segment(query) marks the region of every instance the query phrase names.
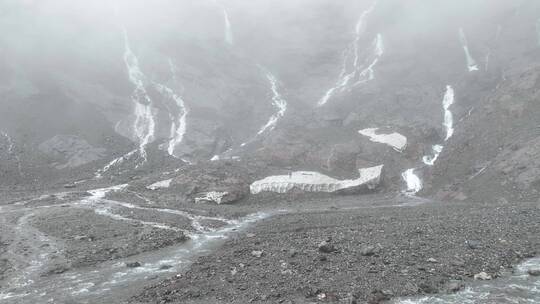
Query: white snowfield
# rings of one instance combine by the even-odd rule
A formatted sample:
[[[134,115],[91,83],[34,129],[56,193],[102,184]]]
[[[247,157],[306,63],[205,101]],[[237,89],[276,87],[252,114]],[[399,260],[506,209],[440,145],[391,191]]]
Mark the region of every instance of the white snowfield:
[[[361,135],[369,137],[371,141],[388,145],[392,147],[395,151],[402,152],[406,148],[407,144],[407,138],[401,134],[396,132],[388,134],[377,134],[378,128],[366,128],[358,131]]]
[[[269,192],[286,193],[296,188],[308,192],[335,192],[341,190],[350,189],[362,186],[366,186],[369,190],[377,187],[380,182],[382,173],[383,165],[372,167],[359,169],[360,176],[358,179],[346,180],[339,180],[317,172],[305,171],[299,171],[293,172],[289,175],[284,175],[270,176],[255,182],[250,185],[250,191],[253,195],[262,192]]]
[[[148,186],[146,188],[150,190],[156,190],[168,188],[170,187],[172,180],[173,179],[166,179],[168,180],[159,181]]]
[[[229,194],[228,192],[227,192],[210,191],[205,193],[200,196],[195,198],[195,203],[208,202],[213,202],[217,204],[221,204],[223,200],[223,198]]]

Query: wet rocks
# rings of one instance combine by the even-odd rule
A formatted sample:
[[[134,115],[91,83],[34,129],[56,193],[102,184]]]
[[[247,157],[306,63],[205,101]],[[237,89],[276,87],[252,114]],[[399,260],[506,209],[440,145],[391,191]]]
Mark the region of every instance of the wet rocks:
[[[142,266],[140,262],[134,261],[136,262],[126,262],[126,267],[131,268],[137,268]]]
[[[474,277],[475,280],[491,280],[492,278],[493,277],[485,272],[481,272],[474,275]]]
[[[466,244],[469,249],[476,249],[480,248],[481,244],[481,242],[477,240],[468,240],[467,239]]]
[[[393,295],[394,294],[390,291],[386,290],[380,290],[376,289],[371,292],[371,293],[368,298],[367,303],[370,304],[377,304],[382,303],[390,299]]]
[[[446,287],[446,291],[449,293],[454,293],[459,291],[463,289],[465,285],[464,284],[463,282],[456,281],[452,281],[448,283]]]

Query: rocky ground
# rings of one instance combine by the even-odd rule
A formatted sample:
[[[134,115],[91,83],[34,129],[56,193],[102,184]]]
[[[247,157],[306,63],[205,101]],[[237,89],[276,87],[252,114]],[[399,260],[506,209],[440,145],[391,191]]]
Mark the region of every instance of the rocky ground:
[[[349,303],[376,303],[393,297],[458,291],[479,273],[485,272],[489,278],[496,278],[508,271],[519,261],[537,254],[540,249],[540,225],[537,220],[540,213],[539,203],[512,204],[491,202],[482,204],[431,202],[420,206],[349,209],[337,207],[330,211],[307,211],[277,216],[267,220],[229,241],[218,251],[197,260],[187,272],[148,288],[132,299],[131,303],[308,303],[316,302]]]

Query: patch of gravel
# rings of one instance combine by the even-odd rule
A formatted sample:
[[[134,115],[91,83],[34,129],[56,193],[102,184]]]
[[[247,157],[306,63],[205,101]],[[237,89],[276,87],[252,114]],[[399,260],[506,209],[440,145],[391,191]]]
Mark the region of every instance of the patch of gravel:
[[[137,222],[118,221],[102,215],[97,215],[94,211],[74,208],[57,209],[45,210],[32,218],[32,225],[44,233],[62,241],[65,245],[65,255],[72,267],[90,266],[104,261],[126,257],[148,251],[152,251],[188,240],[181,231],[164,230],[142,225]]]
[[[521,260],[538,254],[540,247],[539,203],[522,203],[518,204],[498,203],[470,204],[462,203],[434,203],[413,207],[397,207],[347,210],[337,208],[331,211],[282,215],[261,222],[249,232],[226,242],[224,246],[212,254],[200,258],[187,272],[148,288],[132,299],[130,303],[300,303],[323,302],[348,303],[377,303],[393,297],[456,291],[479,273],[484,272],[495,279]]]

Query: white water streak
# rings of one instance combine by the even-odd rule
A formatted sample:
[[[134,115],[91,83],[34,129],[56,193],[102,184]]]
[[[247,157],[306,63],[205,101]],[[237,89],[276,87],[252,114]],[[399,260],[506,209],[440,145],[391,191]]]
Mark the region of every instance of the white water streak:
[[[271,89],[273,93],[272,102],[273,106],[277,109],[277,112],[272,115],[269,119],[267,123],[258,131],[257,135],[260,135],[268,131],[272,131],[277,124],[278,120],[283,117],[287,109],[287,102],[281,95],[278,90],[277,80],[273,74],[267,71],[266,76],[271,85]]]
[[[146,163],[147,159],[146,146],[154,140],[155,132],[155,125],[153,103],[146,90],[145,82],[147,82],[146,77],[140,68],[138,59],[132,51],[130,47],[127,33],[124,29],[124,40],[125,46],[124,57],[124,61],[127,68],[130,82],[136,87],[131,97],[131,99],[135,106],[135,114],[136,118],[133,127],[133,132],[139,144],[139,153],[143,160],[142,163]]]
[[[123,217],[111,212],[111,206],[117,206],[130,209],[149,211],[172,214],[184,217],[190,220],[193,228],[198,232],[203,232],[214,231],[215,229],[203,226],[201,221],[216,221],[228,224],[238,224],[237,220],[231,220],[219,217],[213,217],[196,215],[183,211],[173,209],[159,208],[152,208],[142,207],[134,204],[105,199],[105,196],[110,192],[121,191],[126,189],[128,185],[127,184],[124,184],[111,187],[87,191],[92,195],[88,198],[85,199],[80,203],[94,205],[99,204],[104,205],[108,205],[108,207],[99,209],[96,213],[101,212],[100,214],[119,220],[136,221],[144,225],[148,225],[162,229],[183,231],[185,235],[196,238],[197,236],[188,231],[182,230],[164,225],[160,223],[149,222],[145,222]]]
[[[443,100],[442,105],[443,103],[444,117],[443,126],[445,130],[446,135],[444,141],[448,141],[454,134],[453,121],[453,115],[450,109],[455,100],[453,86],[447,85],[445,94]],[[433,152],[433,156],[424,156],[422,160],[425,165],[433,166],[438,158],[444,147],[445,146],[439,145],[434,145],[432,148]]]
[[[421,179],[414,173],[415,169],[413,169],[415,168],[409,169],[402,173],[402,177],[405,181],[407,186],[407,189],[405,193],[408,194],[413,195],[419,192],[423,187]]]
[[[477,65],[475,60],[472,57],[470,53],[466,36],[464,31],[461,27],[459,31],[460,40],[466,56],[467,66],[469,72],[478,71],[479,69]]]
[[[454,102],[454,91],[452,87],[453,86],[447,85],[445,94],[443,100],[444,116],[444,120],[443,124],[445,128],[446,134],[445,141],[446,141],[453,136],[454,132],[453,123],[453,115],[451,111],[450,112],[450,107]]]
[[[232,28],[227,10],[223,7],[224,22],[225,28],[225,41],[227,44],[232,46],[234,44],[234,40],[232,30]]]
[[[422,159],[424,164],[431,166],[433,166],[437,160],[444,147],[441,145],[434,145],[433,147],[432,145],[433,155],[431,156],[423,156],[423,158]]]
[[[101,169],[96,172],[95,175],[96,178],[101,178],[104,173],[108,171],[112,168],[123,163],[125,161],[130,159],[134,154],[138,152],[138,149],[130,151],[122,156],[112,160],[112,161],[107,164]]]
[[[351,47],[344,51],[343,67],[338,80],[334,87],[330,88],[318,102],[317,106],[324,106],[335,94],[347,89],[351,82],[351,81],[355,80],[355,85],[369,81],[375,78],[373,69],[378,62],[384,51],[382,39],[382,34],[377,35],[373,45],[375,59],[365,68],[360,64],[360,44],[362,35],[365,29],[366,18],[370,15],[378,2],[374,2],[370,7],[361,14],[355,28],[355,37]],[[348,64],[351,55],[353,55],[351,72],[348,72]]]
[[[377,34],[376,38],[374,42],[374,54],[375,58],[373,60],[368,66],[368,67],[363,70],[359,73],[357,83],[356,81],[355,86],[361,84],[371,81],[375,79],[375,75],[374,68],[377,64],[384,53],[384,47],[382,38],[382,34]]]
[[[186,132],[187,128],[187,120],[188,110],[182,97],[176,94],[173,90],[166,86],[162,84],[155,84],[157,91],[165,97],[174,100],[179,112],[176,121],[172,120],[171,124],[170,133],[170,139],[167,146],[167,151],[170,156],[177,157],[175,150],[178,145],[182,142]]]

